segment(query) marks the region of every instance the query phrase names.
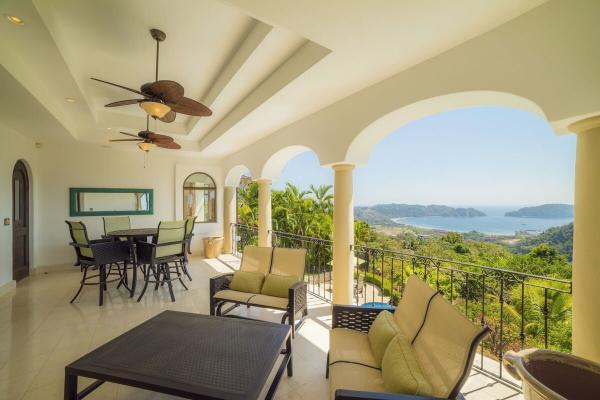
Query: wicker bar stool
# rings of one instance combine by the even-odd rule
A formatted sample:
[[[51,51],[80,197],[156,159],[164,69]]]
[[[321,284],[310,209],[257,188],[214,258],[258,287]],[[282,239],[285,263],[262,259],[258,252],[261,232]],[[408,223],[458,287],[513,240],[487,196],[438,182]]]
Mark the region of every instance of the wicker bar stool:
[[[83,276],[80,282],[80,286],[77,292],[70,302],[73,303],[81,292],[84,286],[91,285],[95,285],[99,286],[99,305],[102,306],[103,302],[104,293],[107,289],[107,284],[113,282],[121,282],[126,272],[122,271],[120,263],[126,263],[130,257],[130,248],[127,242],[114,241],[110,239],[89,240],[86,227],[82,222],[72,221],[65,221],[68,225],[70,234],[73,241],[70,245],[74,247]],[[91,267],[98,267],[98,274],[88,275],[88,271]],[[111,280],[109,276],[116,276]],[[117,271],[112,270],[114,265]]]
[[[192,278],[188,270],[188,254],[191,255],[191,240],[194,235],[193,231],[194,231],[195,222],[197,217],[188,217],[184,220],[186,221],[185,232],[186,250],[184,253],[184,257],[182,265],[182,269],[183,271],[190,281],[192,281]]]
[[[138,298],[138,302],[142,299],[147,289],[149,283],[155,283],[155,290],[167,283],[171,299],[174,303],[175,299],[173,290],[172,281],[178,280],[187,291],[187,287],[181,278],[183,273],[179,268],[183,269],[186,249],[186,220],[180,221],[160,221],[158,228],[158,233],[154,243],[140,242],[136,244],[138,264],[144,264],[144,286]]]

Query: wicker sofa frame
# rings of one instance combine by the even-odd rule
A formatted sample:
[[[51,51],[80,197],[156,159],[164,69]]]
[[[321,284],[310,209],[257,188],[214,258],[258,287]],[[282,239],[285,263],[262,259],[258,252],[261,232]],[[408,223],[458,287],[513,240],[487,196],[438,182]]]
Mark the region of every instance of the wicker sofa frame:
[[[233,300],[223,300],[215,298],[215,294],[219,291],[229,289],[229,285],[234,273],[225,273],[216,276],[210,279],[210,315],[225,316],[232,310],[241,305],[264,308],[275,309],[285,311],[281,319],[282,324],[288,323],[291,327],[292,331],[292,337],[295,337],[296,330],[300,328],[308,314],[307,299],[307,283],[303,280],[296,283],[288,289],[288,303],[286,308],[279,308],[244,302],[237,302]],[[299,322],[295,324],[295,318],[298,313],[302,313]],[[225,303],[233,303],[230,307],[223,309]]]
[[[382,308],[366,308],[358,306],[340,305],[334,305],[332,311],[332,329],[339,328],[343,328],[355,330],[364,333],[368,333],[370,326],[380,312],[385,310]],[[442,400],[435,397],[385,393],[338,389],[335,393],[335,400]],[[451,392],[450,396],[445,400],[465,399],[460,393],[460,390],[468,378],[470,369],[479,344],[484,337],[489,334],[490,329],[486,327],[473,341],[470,346],[469,353],[469,361],[462,372],[461,377]],[[329,352],[327,358],[326,377],[329,378]],[[424,319],[420,327],[424,325],[425,321]],[[387,310],[393,312],[396,310]]]

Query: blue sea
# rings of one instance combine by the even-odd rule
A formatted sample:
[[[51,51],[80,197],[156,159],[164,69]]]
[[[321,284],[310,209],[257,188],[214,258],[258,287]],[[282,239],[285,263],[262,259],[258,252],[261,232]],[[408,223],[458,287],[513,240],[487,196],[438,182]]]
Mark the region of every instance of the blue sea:
[[[523,206],[510,207],[470,206],[479,210],[485,213],[486,217],[474,217],[470,218],[460,217],[415,217],[397,218],[393,219],[395,222],[422,228],[436,229],[448,231],[465,232],[475,231],[486,234],[495,235],[513,235],[518,231],[526,231],[531,234],[538,234],[545,230],[552,227],[564,225],[573,221],[573,218],[558,218],[552,219],[530,218],[507,217],[503,216],[505,212],[516,210]]]

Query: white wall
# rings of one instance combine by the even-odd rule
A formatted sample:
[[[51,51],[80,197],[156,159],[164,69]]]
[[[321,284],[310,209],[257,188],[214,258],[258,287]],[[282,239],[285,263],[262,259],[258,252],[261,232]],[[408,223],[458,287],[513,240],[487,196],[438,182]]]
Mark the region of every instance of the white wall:
[[[18,160],[23,160],[29,168],[30,176],[30,222],[30,267],[34,266],[36,261],[34,250],[36,239],[35,235],[37,222],[36,217],[38,213],[36,207],[34,199],[38,190],[37,169],[37,151],[32,140],[1,124],[0,125],[0,137],[1,141],[0,148],[0,288],[12,281],[12,175],[15,164]],[[5,227],[2,223],[3,218],[11,218],[11,225]]]
[[[103,232],[102,217],[69,217],[69,187],[89,187],[150,188],[154,189],[154,215],[131,216],[132,227],[155,227],[160,220],[182,219],[182,182],[189,173],[198,171],[210,173],[217,182],[221,182],[221,168],[204,164],[202,160],[183,157],[174,151],[166,152],[155,151],[148,154],[147,165],[145,169],[142,151],[120,151],[89,144],[75,143],[71,145],[46,144],[38,150],[39,162],[39,194],[36,198],[40,206],[38,239],[36,243],[37,266],[45,266],[72,263],[74,259],[74,250],[67,245],[70,240],[67,226],[64,221],[69,219],[82,221],[87,225],[89,238],[99,238]],[[222,207],[218,205],[218,224],[197,224],[195,240],[192,245],[192,252],[201,253],[201,237],[208,235],[222,235]],[[218,201],[222,200],[222,187],[218,187]]]

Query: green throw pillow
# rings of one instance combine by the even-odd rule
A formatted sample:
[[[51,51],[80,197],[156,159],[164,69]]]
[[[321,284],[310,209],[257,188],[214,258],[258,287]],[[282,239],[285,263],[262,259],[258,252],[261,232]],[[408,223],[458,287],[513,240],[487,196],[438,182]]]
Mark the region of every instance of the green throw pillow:
[[[379,313],[371,325],[368,332],[368,337],[371,349],[371,350],[378,365],[381,365],[382,360],[387,347],[392,339],[400,332],[399,329],[394,320],[393,314],[384,310]]]
[[[400,334],[394,337],[390,342],[383,357],[382,364],[382,373],[385,389],[389,392],[411,395],[432,396],[432,387],[423,374],[417,361],[411,344],[409,339]]]
[[[232,280],[229,286],[229,289],[242,292],[259,294],[264,280],[264,275],[259,272],[235,271]]]
[[[299,280],[296,276],[277,275],[275,274],[268,274],[265,279],[265,281],[260,294],[283,298],[287,298],[289,293],[289,288]]]

